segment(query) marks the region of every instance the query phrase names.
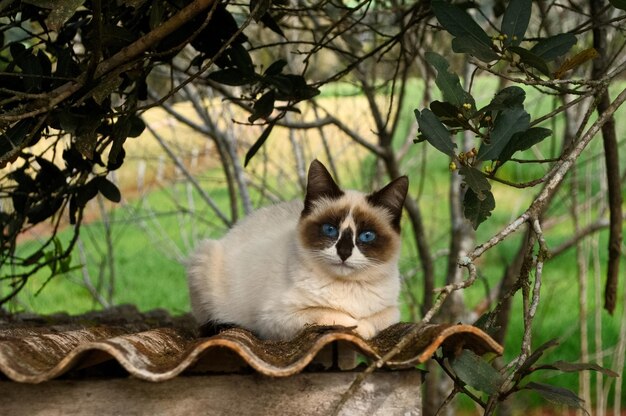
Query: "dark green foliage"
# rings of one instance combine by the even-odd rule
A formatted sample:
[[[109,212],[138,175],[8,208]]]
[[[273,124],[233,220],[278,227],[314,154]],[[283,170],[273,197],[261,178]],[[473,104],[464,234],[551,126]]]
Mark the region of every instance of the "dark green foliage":
[[[493,160],[506,161],[501,158],[502,152],[512,139],[514,134],[524,131],[529,128],[530,122],[530,115],[525,111],[523,107],[510,107],[499,112],[494,121],[493,126],[490,130],[488,136],[484,139],[482,144],[479,149],[477,157],[479,161]]]
[[[430,102],[430,110],[414,110],[420,131],[419,139],[423,139],[439,151],[452,158],[451,169],[461,168],[465,186],[469,187],[464,200],[464,213],[475,229],[488,218],[495,207],[495,200],[488,184],[488,178],[495,175],[499,167],[510,160],[516,152],[528,149],[551,135],[549,128],[531,127],[530,114],[524,109],[525,91],[517,86],[507,87],[497,92],[491,102],[479,109],[471,92],[464,89],[458,76],[449,70],[450,64],[446,58],[434,52],[427,52],[425,58],[437,71],[435,82],[444,100]],[[507,60],[522,71],[537,76],[534,72],[550,78],[552,73],[548,63],[566,54],[577,41],[573,34],[561,34],[538,40],[528,49],[524,38],[530,21],[533,3],[529,0],[512,0],[501,10],[502,18],[499,33],[489,36],[467,11],[456,5],[442,1],[432,1],[432,10],[440,25],[453,36],[451,47],[456,53],[466,53],[484,62]],[[463,130],[477,137],[475,147],[468,152],[457,152],[454,135]],[[492,162],[483,168],[485,173],[481,172],[481,165],[485,162]]]
[[[255,103],[253,107],[253,113],[249,116],[248,120],[252,123],[260,118],[268,118],[274,110],[274,106],[276,99],[276,94],[274,90],[270,90],[262,95]]]
[[[615,372],[609,369],[602,367],[597,364],[593,363],[572,363],[559,360],[553,363],[549,364],[544,364],[535,368],[535,371],[544,369],[549,370],[556,370],[564,372],[596,371],[601,373],[607,376],[613,377],[617,377],[620,375]]]
[[[526,378],[537,371],[546,370],[564,372],[597,371],[611,377],[618,377],[616,373],[596,364],[588,363],[571,363],[560,361],[553,363],[534,366],[547,350],[559,344],[556,340],[552,340],[537,348],[513,374],[509,384],[504,382],[509,373],[496,370],[488,361],[469,350],[463,350],[455,356],[448,359],[447,363],[455,377],[455,382],[463,388],[468,386],[484,394],[491,400],[498,398],[503,400],[509,395],[524,390],[535,392],[547,400],[556,404],[584,410],[584,401],[573,392],[568,389],[552,385],[532,381],[527,383]],[[474,397],[484,408],[485,404],[480,398]]]
[[[479,110],[479,111],[484,113],[504,110],[509,108],[522,106],[526,97],[525,91],[521,88],[517,86],[512,86],[503,89],[496,93],[494,97],[489,104]]]
[[[510,160],[514,153],[518,151],[524,151],[539,143],[552,134],[550,129],[538,127],[534,127],[526,130],[515,133],[501,152],[498,158],[499,160],[504,161]]]
[[[472,96],[465,91],[461,85],[460,80],[457,74],[448,72],[449,64],[443,56],[433,52],[426,52],[426,61],[434,67],[437,71],[437,76],[435,80],[435,83],[442,93],[444,101],[453,105],[457,110],[461,111],[463,104],[467,103],[472,104],[473,109],[474,100]]]
[[[576,43],[576,37],[570,33],[563,33],[538,41],[530,50],[534,55],[546,61],[550,61],[566,54]]]
[[[501,25],[501,33],[505,35],[504,44],[507,47],[519,45],[522,41],[526,32],[530,20],[532,5],[531,0],[511,0],[504,12]]]
[[[543,383],[529,382],[524,388],[535,392],[539,394],[549,401],[553,403],[583,410],[585,414],[589,414],[584,407],[584,400],[578,397],[575,393],[568,389],[552,385],[545,384]]]
[[[275,125],[274,121],[268,124],[261,134],[257,140],[248,151],[245,156],[244,166],[246,166],[252,158],[264,144],[268,138],[271,132]]]
[[[451,139],[449,132],[433,112],[425,108],[421,113],[417,110],[415,110],[415,114],[418,124],[423,135],[430,144],[438,150],[450,156],[454,156],[456,144]]]
[[[0,212],[3,232],[0,236],[0,266],[31,266],[30,270],[12,278],[15,290],[0,300],[0,305],[14,296],[29,276],[46,265],[56,265],[67,257],[75,241],[84,206],[99,194],[113,202],[119,202],[123,196],[117,186],[106,177],[108,173],[122,166],[126,157],[125,144],[128,139],[140,136],[146,127],[138,113],[147,98],[147,79],[154,67],[170,63],[185,46],[193,55],[190,67],[207,69],[213,62],[217,68],[205,76],[211,81],[230,86],[248,86],[251,114],[249,122],[264,120],[267,126],[247,156],[247,162],[267,139],[276,121],[290,111],[298,111],[294,104],[319,94],[319,89],[308,84],[302,75],[286,72],[286,61],[279,59],[260,74],[246,45],[248,41],[232,11],[221,2],[210,2],[166,31],[161,30],[187,10],[192,0],[84,1],[26,0],[11,2],[2,7],[3,28],[0,32],[1,51],[0,98],[0,168],[12,163],[20,167],[3,179],[1,190],[10,197],[13,206],[8,212]],[[17,236],[23,229],[45,221],[60,224],[62,212],[76,227],[76,235],[67,248],[58,248],[53,238],[43,243],[42,249],[25,261],[14,256]],[[274,16],[284,2],[268,0],[251,0],[248,7],[253,20],[285,37]],[[62,165],[56,165],[31,149],[43,138],[51,149],[64,133],[71,138],[62,151]],[[4,36],[6,28],[22,28],[19,39]],[[83,45],[75,45],[78,38]]]
[[[450,34],[460,39],[465,39],[464,46],[472,45],[473,49],[477,50],[479,55],[485,55],[489,56],[492,45],[491,39],[479,25],[463,10],[458,7],[443,1],[432,1],[432,7],[433,11],[439,22]]]
[[[450,361],[450,365],[459,379],[466,384],[478,390],[486,393],[490,395],[496,394],[503,380],[499,372],[486,361],[470,350],[463,350],[460,354]]]
[[[480,224],[488,218],[495,207],[495,199],[493,195],[489,190],[482,193],[482,197],[470,188],[466,192],[463,202],[464,210],[463,209],[464,215],[471,223],[474,229],[477,229]]]
[[[96,183],[96,186],[99,192],[106,198],[111,201],[116,203],[121,201],[121,194],[119,190],[115,184],[110,181],[105,177],[97,177],[93,179]]]
[[[226,68],[224,69],[215,71],[208,75],[208,78],[214,81],[225,85],[232,86],[241,86],[246,85],[254,81],[254,77],[249,77],[244,74],[244,72],[237,68]]]
[[[484,174],[479,170],[473,167],[469,166],[463,166],[459,169],[459,173],[464,176],[464,181],[468,186],[476,195],[480,200],[484,200],[486,196],[485,197],[485,192],[487,192],[491,189],[491,185]]]
[[[457,37],[452,40],[451,44],[453,52],[460,53],[466,53],[475,57],[484,62],[490,62],[499,59],[499,54],[490,47],[472,37]]]
[[[519,56],[521,63],[528,66],[536,69],[540,71],[543,75],[550,76],[550,71],[548,66],[546,62],[542,57],[535,54],[531,51],[521,47],[516,47],[510,46],[509,50]]]

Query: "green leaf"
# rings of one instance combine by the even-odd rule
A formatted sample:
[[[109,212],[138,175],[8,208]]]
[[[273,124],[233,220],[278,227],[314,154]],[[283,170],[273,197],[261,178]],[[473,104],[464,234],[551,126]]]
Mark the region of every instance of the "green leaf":
[[[28,91],[35,91],[41,88],[42,80],[41,76],[45,75],[40,61],[36,56],[31,53],[32,49],[25,50],[22,44],[16,43],[11,43],[10,48],[11,54],[14,59],[16,65],[21,69],[24,74],[32,75],[33,76],[24,77],[24,85]]]
[[[616,8],[619,9],[626,11],[626,0],[609,0],[609,3]]]
[[[558,345],[560,341],[556,338],[555,338],[548,341],[536,348],[534,352],[527,358],[518,370],[518,374],[522,376],[526,375],[529,371],[531,367],[534,363],[538,361],[545,351]]]
[[[495,317],[497,311],[493,310],[487,312],[478,318],[472,325],[482,330],[494,338],[496,334],[501,328],[501,326],[496,326]]]
[[[36,56],[39,62],[40,66],[42,70],[42,74],[47,77],[51,75],[52,67],[52,65],[48,56],[43,50],[38,50]]]
[[[281,73],[283,69],[287,64],[287,61],[283,60],[284,59],[280,59],[274,62],[265,70],[263,75],[268,76],[277,75]]]
[[[208,76],[209,79],[224,85],[235,86],[242,86],[251,83],[251,78],[247,77],[243,72],[236,68],[226,68],[224,69],[218,70],[211,73]]]
[[[471,351],[464,349],[461,353],[450,362],[451,366],[458,378],[466,384],[478,390],[486,393],[490,395],[496,394],[503,380],[499,372],[493,368],[490,364]]]
[[[264,77],[264,81],[276,88],[276,100],[283,101],[300,101],[312,98],[320,93],[319,89],[307,84],[303,76],[291,74],[276,74],[278,75]]]
[[[113,141],[110,149],[107,162],[107,169],[111,170],[115,170],[119,169],[122,165],[124,161],[126,155],[126,151],[123,147],[125,139],[120,138]]]
[[[489,191],[484,192],[484,198],[479,198],[477,194],[470,188],[468,188],[465,194],[463,203],[464,209],[464,216],[471,222],[474,229],[476,230],[480,224],[488,218],[495,207],[495,200],[492,193]]]
[[[438,117],[441,122],[448,126],[453,127],[459,127],[463,125],[459,120],[457,116],[459,113],[459,109],[453,105],[448,102],[434,101],[430,103],[430,108],[433,113]]]
[[[500,57],[491,47],[469,37],[458,37],[453,39],[451,44],[454,52],[459,53],[467,53],[486,63],[499,59]]]
[[[66,186],[66,177],[62,170],[54,163],[38,155],[35,160],[36,160],[40,167],[35,179],[38,183],[39,187],[43,188],[43,191],[48,193]]]
[[[259,98],[255,103],[253,107],[253,112],[248,118],[248,122],[252,123],[260,118],[266,118],[271,115],[272,111],[274,110],[275,96],[275,90],[270,90]]]
[[[498,111],[514,107],[523,107],[523,103],[525,99],[525,91],[521,88],[516,86],[512,86],[503,89],[496,94],[490,103],[485,107],[479,110],[479,112],[494,111]]]
[[[276,21],[272,16],[270,13],[266,13],[261,19],[261,22],[268,28],[275,33],[282,37],[286,39],[286,37],[284,33]]]
[[[569,406],[569,407],[581,409],[587,414],[589,414],[584,408],[584,401],[575,394],[571,390],[560,387],[542,383],[530,382],[523,388],[535,391],[549,401],[556,404]]]
[[[261,17],[265,15],[269,11],[272,4],[272,0],[249,0],[249,9],[252,17],[257,23],[260,21]]]
[[[593,363],[572,363],[559,360],[551,364],[545,364],[537,367],[535,370],[541,370],[546,369],[553,370],[557,370],[565,372],[578,372],[587,370],[592,371],[596,371],[608,376],[613,377],[618,377],[619,375],[615,372],[609,369],[602,367],[597,364]]]
[[[505,10],[501,24],[501,31],[506,37],[504,44],[506,46],[516,46],[520,44],[523,39],[529,24],[532,6],[531,0],[510,0]]]
[[[49,218],[55,214],[61,207],[63,203],[63,199],[59,197],[53,197],[52,199],[44,198],[34,205],[30,207],[26,214],[28,221],[32,224],[36,224],[41,222]]]
[[[437,71],[437,75],[435,80],[436,84],[441,91],[443,95],[444,100],[452,104],[458,108],[461,108],[466,103],[472,104],[473,109],[475,106],[475,102],[472,96],[464,90],[457,75],[448,71],[449,64],[444,57],[434,52],[426,52],[426,61],[432,65]]]
[[[477,42],[485,45],[491,48],[491,39],[467,12],[458,7],[443,1],[432,1],[432,9],[439,22],[444,28],[447,31],[454,36],[463,38],[468,37],[473,39]]]
[[[228,51],[228,55],[232,61],[233,65],[242,72],[245,76],[250,77],[255,76],[254,65],[249,53],[243,45],[239,44],[232,44]]]
[[[465,178],[465,182],[474,192],[479,200],[483,201],[486,197],[485,191],[489,191],[491,189],[491,185],[483,173],[479,170],[473,167],[466,166],[462,166],[458,172]]]
[[[120,191],[116,185],[105,177],[95,177],[95,183],[99,192],[106,198],[111,201],[117,203],[121,202],[121,195]]]
[[[251,147],[248,151],[245,156],[244,167],[246,167],[249,162],[263,145],[268,138],[271,132],[275,125],[275,121],[271,121],[262,133],[257,140]]]
[[[425,108],[421,113],[416,109],[415,114],[419,127],[424,136],[429,143],[438,150],[449,156],[454,156],[456,144],[452,140],[449,132],[433,112]]]
[[[522,132],[515,133],[507,145],[502,151],[498,157],[499,162],[504,162],[510,159],[515,152],[526,150],[545,139],[553,133],[550,129],[537,127],[533,127]]]
[[[538,70],[545,75],[550,76],[550,71],[545,60],[539,56],[528,50],[521,47],[516,46],[512,46],[508,49],[513,52],[519,56],[522,63]]]
[[[165,0],[154,0],[150,6],[149,23],[149,28],[154,29],[162,23],[165,11],[165,7],[164,6]]]
[[[566,54],[577,42],[576,36],[570,33],[564,33],[540,40],[529,51],[546,61],[550,61]]]
[[[54,74],[61,79],[55,81],[59,83],[63,83],[65,78],[71,78],[77,76],[80,71],[77,63],[73,61],[72,54],[69,48],[65,48],[57,50],[57,55],[56,68]]]
[[[145,123],[141,117],[135,115],[131,115],[128,122],[129,126],[128,137],[134,138],[138,137],[142,134],[146,127]]]
[[[515,133],[527,130],[530,124],[530,115],[525,111],[523,107],[515,107],[502,110],[494,122],[494,126],[490,133],[489,142],[485,141],[481,146],[478,153],[478,160],[484,161],[487,160],[498,160],[501,153],[509,143]]]
[[[79,207],[83,207],[92,199],[96,197],[98,193],[97,177],[91,180],[77,190],[76,195],[76,202]]]

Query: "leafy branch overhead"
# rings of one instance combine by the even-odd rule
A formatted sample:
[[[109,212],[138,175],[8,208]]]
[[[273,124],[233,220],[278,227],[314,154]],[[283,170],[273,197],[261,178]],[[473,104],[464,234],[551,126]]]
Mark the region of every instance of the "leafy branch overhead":
[[[463,182],[467,189],[464,201],[464,213],[475,229],[490,216],[495,206],[495,200],[490,188],[488,179],[494,177],[499,167],[511,160],[515,153],[529,149],[551,135],[551,129],[535,126],[524,106],[526,94],[523,88],[516,86],[506,87],[495,94],[491,101],[482,107],[478,107],[470,91],[464,89],[457,74],[449,70],[450,64],[446,58],[434,52],[428,52],[424,58],[437,72],[435,82],[442,95],[443,100],[430,102],[429,109],[414,110],[420,133],[417,141],[424,141],[451,158],[450,168],[463,176]],[[530,0],[513,0],[508,3],[502,17],[499,32],[489,36],[468,12],[455,5],[442,1],[434,1],[431,7],[442,28],[453,37],[451,45],[454,52],[467,54],[491,66],[505,62],[528,79],[536,81],[547,80],[563,76],[565,72],[583,63],[587,58],[577,55],[551,70],[550,64],[567,54],[576,43],[576,36],[566,33],[531,41],[524,40],[531,16],[532,4]],[[468,151],[464,151],[456,142],[456,134],[464,132],[474,135],[475,145]]]
[[[289,111],[298,111],[294,104],[319,94],[318,89],[308,84],[302,75],[288,73],[285,60],[278,59],[260,73],[246,46],[250,42],[243,30],[256,22],[260,29],[284,40],[285,35],[276,20],[286,2],[251,0],[248,5],[230,5],[214,0],[59,1],[47,0],[4,1],[0,6],[0,46],[0,168],[12,165],[7,184],[2,189],[11,199],[13,210],[0,210],[3,231],[0,243],[0,267],[7,263],[25,267],[16,289],[0,300],[0,304],[16,294],[27,277],[51,262],[45,259],[44,253],[52,253],[52,257],[67,256],[76,240],[71,240],[66,250],[58,250],[52,238],[44,243],[36,256],[24,261],[13,254],[19,233],[44,221],[53,221],[58,227],[62,216],[71,224],[80,224],[84,206],[99,194],[115,203],[121,201],[121,193],[115,184],[107,179],[107,174],[121,167],[125,160],[127,140],[138,137],[146,128],[139,114],[155,104],[148,99],[149,84],[166,65],[172,67],[186,61],[183,81],[169,79],[163,102],[191,81],[228,85],[247,85],[245,100],[249,103],[251,124],[263,118],[269,126],[249,152],[254,154],[267,138],[274,123],[272,113],[278,109],[274,121]],[[53,163],[38,153],[42,144],[51,149],[59,143],[59,163]]]

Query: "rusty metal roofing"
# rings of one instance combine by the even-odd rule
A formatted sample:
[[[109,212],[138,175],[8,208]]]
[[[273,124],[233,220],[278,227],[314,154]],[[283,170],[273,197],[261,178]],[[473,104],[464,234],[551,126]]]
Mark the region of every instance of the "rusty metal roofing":
[[[286,342],[260,340],[248,331],[240,328],[227,329],[212,337],[199,337],[191,318],[187,316],[173,318],[161,311],[143,314],[132,308],[124,308],[74,317],[69,316],[0,318],[0,373],[14,381],[26,383],[37,383],[63,376],[76,375],[87,369],[107,372],[106,369],[117,368],[143,380],[160,381],[171,379],[182,373],[220,371],[225,361],[239,362],[239,370],[252,369],[267,376],[282,377],[299,373],[312,363],[324,348],[330,345],[339,345],[358,352],[371,359],[379,358],[396,345],[417,324],[401,323],[389,327],[371,340],[364,340],[347,329],[330,327],[308,327],[293,340]],[[478,328],[467,325],[434,324],[425,326],[412,344],[401,352],[387,365],[391,368],[404,368],[414,366],[428,360],[440,346],[453,349],[468,348],[480,354],[488,352],[502,354],[502,347]]]

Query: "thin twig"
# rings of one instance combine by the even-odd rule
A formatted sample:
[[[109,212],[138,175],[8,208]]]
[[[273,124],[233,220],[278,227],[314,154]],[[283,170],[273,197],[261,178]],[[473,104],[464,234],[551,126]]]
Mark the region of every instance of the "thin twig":
[[[414,327],[389,351],[386,354],[370,364],[363,372],[359,373],[348,389],[343,393],[332,414],[333,416],[337,416],[349,398],[356,393],[367,377],[377,368],[381,368],[389,361],[413,342],[440,309],[443,304],[449,295],[456,290],[468,287],[476,280],[476,266],[467,258],[462,265],[467,268],[469,272],[469,276],[465,281],[447,285],[437,290],[439,293],[433,305],[425,315],[420,323]]]
[[[194,187],[201,197],[213,211],[223,224],[230,228],[232,225],[229,219],[225,216],[217,205],[209,195],[204,190],[176,155],[169,147],[163,138],[146,122],[146,127],[161,146],[168,156],[181,171]]]

